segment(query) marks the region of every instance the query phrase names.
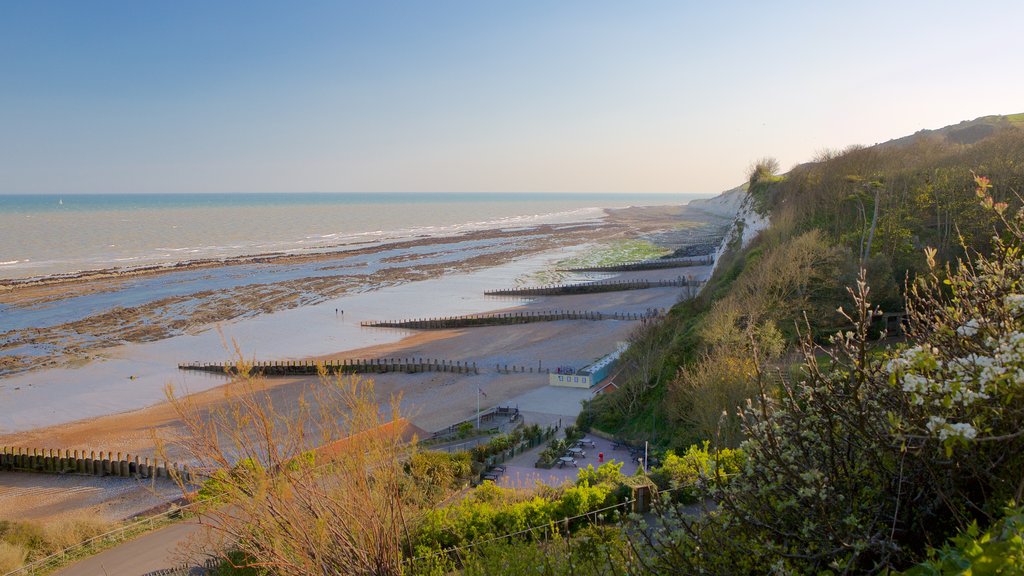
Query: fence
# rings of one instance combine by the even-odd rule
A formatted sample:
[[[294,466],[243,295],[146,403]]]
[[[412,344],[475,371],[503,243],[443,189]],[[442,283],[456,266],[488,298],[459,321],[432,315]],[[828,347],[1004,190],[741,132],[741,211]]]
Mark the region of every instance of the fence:
[[[509,325],[566,320],[640,320],[651,317],[650,313],[606,313],[591,311],[534,311],[532,312],[516,312],[423,319],[387,321],[365,321],[360,324],[365,327],[419,329],[448,329],[490,326]]]
[[[519,418],[519,411],[518,407],[498,406],[480,413],[479,417],[481,424],[488,423],[499,417],[506,417],[511,422]],[[471,423],[475,426],[476,418],[475,414],[472,418],[453,424],[446,428],[435,432],[431,435],[431,439],[439,439],[457,434],[461,426],[466,423]]]
[[[178,463],[161,462],[156,459],[151,463],[149,458],[133,457],[129,454],[100,451],[98,458],[95,451],[75,450],[25,448],[4,446],[0,450],[0,469],[5,470],[61,474],[73,474],[130,478],[147,478],[170,479],[178,477],[187,482],[192,481],[192,474],[187,466],[179,467]]]
[[[677,258],[675,259],[662,259],[638,261],[606,266],[596,266],[567,269],[561,270],[568,272],[622,272],[652,270],[685,267],[709,265],[713,263],[713,259],[709,257],[694,259]]]
[[[329,374],[344,373],[375,373],[398,372],[414,373],[427,372],[443,372],[463,374],[480,374],[475,363],[442,359],[406,358],[379,358],[377,359],[354,359],[323,361],[304,360],[256,361],[243,365],[252,373],[260,373],[267,376],[316,375],[322,369]],[[240,364],[233,362],[207,363],[193,362],[178,365],[179,370],[191,370],[232,374],[238,374]]]
[[[173,519],[181,517],[183,513],[201,503],[197,502],[180,507],[173,508],[161,513],[140,519],[61,550],[51,555],[24,565],[17,569],[7,573],[3,576],[27,576],[35,574],[47,574],[70,561],[79,559],[125,541],[155,528]],[[209,570],[213,566],[207,565],[204,569]]]
[[[544,430],[539,435],[525,438],[518,444],[500,452],[487,456],[484,462],[485,466],[490,467],[503,463],[548,441],[557,434],[561,427],[552,427]]]
[[[487,291],[484,295],[491,296],[550,296],[583,294],[670,287],[681,287],[701,285],[703,281],[679,277],[674,280],[651,281],[647,280],[628,280],[608,282],[599,282],[541,286],[537,287]]]

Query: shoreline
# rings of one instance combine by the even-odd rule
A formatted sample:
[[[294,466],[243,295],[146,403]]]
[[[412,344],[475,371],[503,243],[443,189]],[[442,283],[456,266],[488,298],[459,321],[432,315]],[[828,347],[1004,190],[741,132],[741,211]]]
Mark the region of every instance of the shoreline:
[[[455,242],[491,233],[514,235],[524,230],[542,230],[548,228],[565,228],[600,225],[596,222],[580,222],[582,223],[560,225],[542,224],[513,230],[501,228],[485,229],[435,236],[421,235],[414,238],[356,242],[316,248],[309,251],[277,251],[222,257],[199,258],[136,266],[117,267],[79,270],[72,272],[13,278],[0,278],[0,291],[11,291],[21,288],[38,287],[154,275],[177,271],[251,264],[286,263],[350,257],[379,250],[389,250]]]
[[[580,252],[593,242],[580,243],[555,243],[546,250],[517,256],[498,266],[481,265],[472,272],[451,274],[465,259],[451,264],[429,281],[407,281],[367,292],[346,295],[314,304],[233,321],[224,328],[227,339],[232,331],[261,327],[270,337],[242,345],[246,357],[287,359],[290,348],[296,359],[329,360],[382,357],[419,357],[478,362],[481,374],[423,373],[415,374],[393,373],[366,375],[375,381],[378,400],[383,408],[394,393],[402,395],[400,409],[417,426],[431,433],[474,415],[478,389],[488,394],[484,408],[512,403],[548,386],[547,376],[538,369],[567,365],[582,368],[626,341],[639,322],[568,320],[544,323],[421,332],[404,330],[358,328],[359,318],[383,319],[407,315],[402,306],[425,304],[439,306],[442,314],[518,309],[530,310],[561,309],[632,312],[671,307],[682,296],[678,289],[666,288],[524,299],[482,297],[483,291],[547,269],[573,251]],[[104,361],[89,362],[78,374],[95,374],[79,383],[53,384],[61,369],[47,369],[26,373],[42,384],[31,395],[11,404],[10,378],[0,379],[0,399],[20,421],[0,432],[0,444],[28,447],[122,451],[146,457],[155,455],[156,438],[171,439],[181,432],[180,424],[163,391],[168,358],[150,350],[197,351],[202,342],[213,342],[210,329],[197,335],[176,337],[148,344],[128,344]],[[228,377],[200,374],[201,386],[175,386],[178,395],[186,395],[204,409],[217,409],[235,392]],[[317,377],[273,377],[260,383],[275,406],[287,411],[308,387],[316,384]],[[651,217],[658,210],[642,209],[630,215],[649,233],[673,228],[685,210],[663,212],[660,218]],[[710,266],[686,269],[619,273],[616,278],[669,278],[679,274],[709,275]],[[69,499],[55,514],[77,511],[126,510],[125,506],[110,506],[118,497],[112,496],[99,505]],[[129,380],[111,369],[124,364],[157,370],[153,377]],[[120,403],[146,383],[150,386],[150,401],[126,410]],[[623,233],[624,222],[619,228],[605,228],[609,238],[641,238],[645,232]],[[55,407],[94,412],[82,419],[47,412]],[[496,364],[531,366],[539,371],[510,373],[494,369]],[[344,323],[335,321],[335,303],[346,311]],[[318,338],[322,329],[330,331],[334,340]],[[359,338],[377,339],[361,346]],[[173,380],[179,381],[175,363]]]
[[[408,331],[359,328],[359,320],[378,320],[404,316],[454,315],[489,312],[523,305],[534,300],[483,297],[482,293],[491,288],[508,286],[524,277],[553,267],[535,260],[563,259],[571,252],[596,242],[639,237],[646,233],[674,228],[688,214],[685,206],[632,208],[609,212],[617,220],[596,228],[591,223],[581,228],[600,234],[545,236],[525,247],[506,247],[491,253],[438,262],[426,270],[417,260],[449,247],[423,240],[402,244],[407,248],[396,254],[411,259],[415,267],[370,286],[364,283],[338,290],[337,276],[329,278],[335,291],[312,303],[297,301],[266,305],[266,291],[255,294],[248,301],[230,293],[233,305],[259,304],[247,316],[231,315],[193,324],[177,335],[125,343],[114,348],[97,345],[93,352],[57,367],[45,367],[0,378],[0,401],[13,408],[12,417],[0,430],[3,435],[36,429],[52,423],[64,424],[92,417],[134,410],[163,401],[162,389],[169,381],[185,392],[199,392],[225,384],[217,375],[182,375],[175,370],[178,363],[192,361],[223,361],[226,343],[238,337],[244,353],[262,360],[313,358],[352,358],[354,353],[370,356],[409,348]],[[123,312],[110,320],[119,323],[132,316]],[[49,399],[57,396],[71,402],[56,405]],[[420,334],[418,338],[424,342],[439,338]],[[420,247],[419,255],[408,251],[410,245]],[[499,231],[502,237],[523,234]],[[435,296],[422,299],[430,289]],[[337,315],[348,306],[348,315]],[[316,257],[304,254],[303,261]]]
[[[557,366],[556,358],[566,358],[565,363],[580,367],[615,349],[615,343],[626,339],[638,321],[600,321],[566,320],[546,323],[430,331],[388,330],[405,335],[395,341],[303,357],[312,361],[401,356],[503,359],[509,364],[524,364],[535,357],[544,356],[543,367]],[[548,385],[546,374],[498,373],[492,370],[482,370],[480,375],[471,376],[442,373],[405,374],[395,373],[364,375],[377,383],[377,394],[383,405],[391,393],[405,393],[403,408],[417,426],[432,432],[473,414],[475,396],[467,394],[460,400],[452,396],[480,386],[488,392],[490,408],[517,394]],[[0,445],[25,445],[79,449],[99,449],[108,444],[116,444],[116,449],[145,455],[151,453],[154,438],[149,431],[165,433],[174,428],[176,417],[169,403],[162,399],[154,404],[70,421],[0,433]],[[670,305],[678,298],[674,289],[655,288],[650,290],[538,298],[518,306],[498,308],[528,310],[554,307],[553,299],[568,307],[601,307],[595,304],[603,299],[606,308],[645,310],[653,302]],[[318,380],[314,376],[266,377],[260,386],[283,404],[293,399],[298,392]],[[200,406],[213,406],[232,395],[231,380],[225,376],[211,375],[218,383],[204,390],[192,391],[175,388],[178,394],[188,396]],[[710,265],[694,270],[701,278],[710,272]]]
[[[512,230],[483,230],[442,238],[425,238],[346,251],[247,257],[226,263],[207,261],[165,268],[89,276],[70,279],[62,277],[0,289],[0,312],[10,330],[0,334],[0,391],[9,377],[30,371],[80,365],[102,358],[106,349],[115,344],[142,344],[201,332],[216,324],[230,323],[275,312],[314,305],[340,297],[404,283],[440,277],[455,271],[473,271],[499,266],[528,255],[587,244],[639,238],[683,221],[692,226],[710,226],[715,218],[683,205],[608,210],[604,221],[539,226]]]

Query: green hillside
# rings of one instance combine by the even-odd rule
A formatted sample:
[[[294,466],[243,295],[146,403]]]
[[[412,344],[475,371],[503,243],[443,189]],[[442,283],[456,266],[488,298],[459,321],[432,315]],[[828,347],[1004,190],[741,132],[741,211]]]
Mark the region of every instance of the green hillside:
[[[1017,115],[987,117],[873,146],[830,151],[781,175],[773,159],[758,160],[747,176],[747,200],[714,274],[698,298],[677,304],[663,320],[641,324],[621,358],[616,391],[595,398],[564,431],[529,426],[457,454],[423,451],[397,441],[398,428],[381,424],[372,386],[338,383],[339,399],[314,403],[353,414],[348,421],[367,423],[358,446],[322,463],[312,453],[264,468],[243,463],[218,473],[203,488],[247,512],[237,535],[235,561],[290,570],[280,573],[632,575],[697,574],[1018,574],[1024,570],[1024,332],[1024,131]],[[628,477],[615,462],[579,470],[575,483],[529,490],[501,488],[490,482],[467,488],[497,456],[549,442],[538,458],[550,464],[589,429],[648,446],[657,463]],[[273,423],[276,415],[257,401],[246,421]],[[742,239],[758,221],[764,226],[745,246]]]
[[[734,241],[699,299],[676,306],[665,321],[638,334],[624,361],[629,370],[616,393],[592,401],[587,424],[616,435],[651,441],[677,452],[705,441],[718,448],[742,447],[751,457],[748,470],[723,505],[726,511],[690,526],[692,538],[709,537],[673,561],[714,573],[759,572],[729,564],[744,557],[751,533],[774,539],[770,545],[759,544],[763,560],[774,559],[798,572],[824,570],[827,546],[855,572],[908,564],[973,520],[983,525],[1000,520],[1004,505],[1021,498],[1016,447],[993,455],[965,434],[985,435],[981,422],[1009,430],[990,446],[1022,435],[1006,416],[1021,409],[1018,395],[976,413],[965,399],[964,374],[917,395],[916,386],[1013,332],[1020,318],[1001,308],[1024,281],[1020,269],[1020,220],[1007,216],[1017,211],[1024,186],[1024,115],[990,116],[872,146],[829,151],[781,176],[761,167],[750,173],[749,192],[755,210],[770,218],[770,225],[745,247]],[[883,312],[909,313],[909,337],[883,339]],[[934,342],[925,367],[902,359],[899,351],[919,342]],[[891,514],[887,549],[872,549],[882,531],[865,514]],[[956,336],[974,336],[978,322],[996,326],[983,345],[962,343]],[[810,495],[818,494],[843,514],[806,508]],[[895,361],[924,371],[900,386]],[[903,489],[915,490],[913,513],[901,512]],[[1024,386],[1024,370],[1005,382],[1003,392]],[[928,411],[927,393],[939,394],[932,414]],[[912,474],[895,459],[914,459]],[[976,397],[986,401],[998,395],[988,388]],[[725,534],[742,543],[738,548],[722,539]],[[720,557],[706,555],[712,543]]]

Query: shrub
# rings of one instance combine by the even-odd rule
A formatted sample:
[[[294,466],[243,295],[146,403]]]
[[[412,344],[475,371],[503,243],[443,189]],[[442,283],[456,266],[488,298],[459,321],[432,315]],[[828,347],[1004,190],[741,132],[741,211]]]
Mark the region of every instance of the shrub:
[[[904,576],[949,576],[969,574],[977,575],[1024,574],[1024,511],[1021,507],[1011,506],[1005,509],[1002,517],[983,532],[979,528],[977,522],[973,522],[964,529],[939,550],[930,549],[928,560],[904,572]]]
[[[588,464],[586,468],[580,468],[577,473],[577,478],[576,482],[577,486],[584,484],[594,486],[603,484],[616,485],[620,483],[624,477],[621,472],[624,463],[620,462],[606,462],[595,469],[592,464]]]
[[[717,483],[722,484],[731,476],[740,472],[745,462],[743,450],[726,448],[719,450],[710,450],[708,441],[701,445],[691,445],[682,456],[670,451],[666,454],[660,466],[652,471],[651,478],[662,490],[673,489],[677,500],[693,503],[706,491],[707,485]]]
[[[525,534],[523,538],[536,538],[546,533],[549,525],[608,506],[612,488],[607,484],[592,486],[586,483],[562,489],[556,494],[526,496],[513,490],[499,487],[490,482],[485,482],[468,494],[466,498],[448,507],[427,511],[420,525],[415,539],[417,555],[430,551],[440,551],[491,537],[520,532],[530,528],[541,527],[536,533]],[[572,526],[587,524],[588,518],[574,520]]]
[[[935,251],[926,252],[932,274],[913,283],[907,297],[912,345],[892,353],[879,353],[870,339],[871,322],[880,312],[871,305],[864,273],[851,293],[854,311],[843,314],[852,328],[836,334],[825,348],[807,337],[802,341],[803,362],[800,382],[769,387],[757,373],[758,398],[744,412],[746,466],[727,484],[710,486],[721,507],[713,519],[694,520],[675,515],[672,530],[655,537],[652,555],[682,571],[712,573],[708,565],[722,566],[723,549],[741,556],[727,558],[799,573],[877,572],[906,566],[923,558],[928,543],[945,540],[959,525],[978,542],[959,541],[967,555],[984,554],[986,542],[972,522],[986,523],[999,513],[997,506],[1023,491],[1019,473],[1024,464],[1024,265],[1024,210],[1011,219],[1003,216],[1006,206],[991,200],[985,179],[978,179],[978,191],[983,203],[1000,215],[1002,227],[991,256],[976,254],[969,260],[943,270],[934,263]],[[1013,534],[991,549],[1016,554]],[[758,542],[757,546],[730,546],[722,541],[723,530],[735,541]],[[680,530],[690,537],[679,547]],[[1002,524],[1016,530],[1016,518]]]

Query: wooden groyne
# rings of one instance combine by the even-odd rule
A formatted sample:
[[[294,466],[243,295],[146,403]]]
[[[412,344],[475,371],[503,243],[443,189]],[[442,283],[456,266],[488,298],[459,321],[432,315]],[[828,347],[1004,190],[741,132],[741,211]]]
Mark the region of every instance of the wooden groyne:
[[[563,269],[560,271],[569,272],[622,272],[654,270],[709,265],[713,263],[713,259],[709,257],[702,258],[683,258],[661,259],[638,261],[606,266],[598,266]]]
[[[475,362],[422,358],[380,358],[376,359],[356,359],[334,360],[319,362],[311,360],[256,361],[244,365],[251,374],[262,374],[268,376],[287,376],[318,375],[322,369],[327,374],[358,373],[362,374],[396,372],[414,373],[427,372],[442,372],[464,374],[480,374]],[[239,365],[235,362],[205,363],[194,362],[177,365],[180,370],[191,370],[234,375],[239,373]]]
[[[510,325],[567,320],[587,320],[591,321],[608,320],[642,320],[664,312],[650,311],[646,313],[606,313],[590,311],[530,311],[460,316],[424,319],[385,321],[365,321],[360,324],[365,327],[418,329],[422,330],[467,328],[474,327]]]
[[[606,282],[598,282],[542,286],[538,287],[486,291],[485,296],[547,296],[572,295],[634,290],[656,288],[698,286],[704,282],[680,277],[674,280],[651,281],[647,280],[629,280]]]
[[[165,461],[152,460],[128,454],[100,451],[97,456],[97,451],[28,448],[5,446],[0,448],[0,470],[33,472],[57,474],[73,474],[106,477],[169,479],[177,477],[189,483],[192,479],[192,474],[188,467]]]

